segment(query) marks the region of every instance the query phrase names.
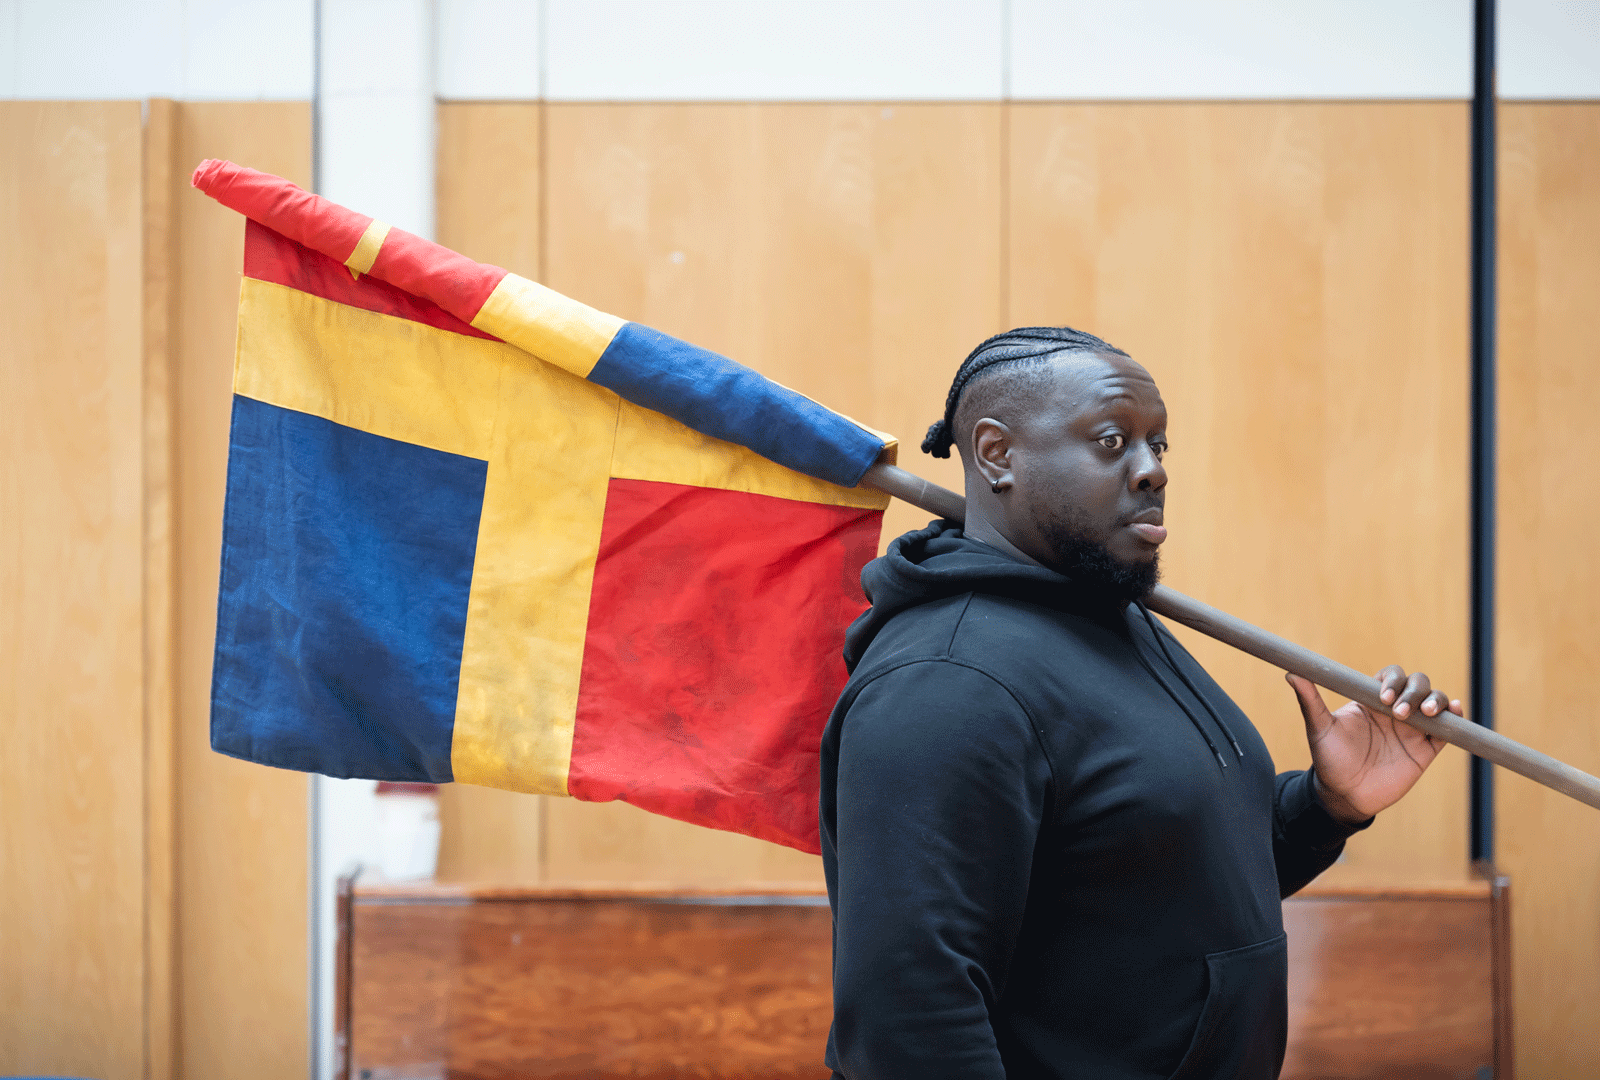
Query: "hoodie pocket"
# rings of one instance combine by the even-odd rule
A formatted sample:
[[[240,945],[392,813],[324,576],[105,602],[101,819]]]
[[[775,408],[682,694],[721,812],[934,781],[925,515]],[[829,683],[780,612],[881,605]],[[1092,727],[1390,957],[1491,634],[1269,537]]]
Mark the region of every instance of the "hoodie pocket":
[[[1238,949],[1206,955],[1207,994],[1191,1044],[1170,1080],[1275,1080],[1281,1068],[1286,1043],[1287,1009],[1287,969],[1286,936],[1282,933],[1275,938]]]

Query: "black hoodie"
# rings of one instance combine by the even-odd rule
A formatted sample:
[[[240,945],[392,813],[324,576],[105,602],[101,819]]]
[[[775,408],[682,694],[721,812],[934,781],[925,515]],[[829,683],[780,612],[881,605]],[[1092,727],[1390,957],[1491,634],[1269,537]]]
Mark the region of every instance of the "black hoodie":
[[[827,1064],[850,1080],[1025,1077],[1269,1079],[1278,1075],[1286,1041],[1286,958],[1280,901],[1334,862],[1349,832],[1316,801],[1309,773],[1274,774],[1266,747],[1252,724],[1175,639],[1139,606],[1096,603],[1059,573],[1015,560],[938,522],[897,539],[862,575],[872,608],[849,629],[845,654],[852,676],[827,725],[822,744],[821,836],[834,928],[834,1019]]]

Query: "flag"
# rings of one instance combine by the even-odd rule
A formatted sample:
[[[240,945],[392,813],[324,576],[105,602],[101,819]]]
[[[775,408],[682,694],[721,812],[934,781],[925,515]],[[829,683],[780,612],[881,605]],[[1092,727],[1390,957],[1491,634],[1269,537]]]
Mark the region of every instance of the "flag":
[[[341,777],[470,784],[631,804],[672,817],[817,852],[817,762],[821,730],[846,677],[840,653],[844,627],[865,608],[858,573],[875,552],[886,496],[854,485],[894,442],[734,362],[315,197],[277,177],[213,160],[196,169],[193,185],[246,216],[211,716],[213,748],[254,762]]]

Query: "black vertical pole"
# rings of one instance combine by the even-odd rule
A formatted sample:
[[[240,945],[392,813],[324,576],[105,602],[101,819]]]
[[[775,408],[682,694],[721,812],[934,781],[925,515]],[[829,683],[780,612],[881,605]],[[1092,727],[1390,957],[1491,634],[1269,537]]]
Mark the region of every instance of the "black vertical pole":
[[[1470,700],[1474,720],[1485,727],[1494,728],[1496,464],[1496,166],[1495,0],[1475,0],[1475,43],[1474,88],[1471,110],[1471,301],[1471,407]],[[1493,773],[1491,763],[1475,756],[1471,762],[1470,797],[1471,834],[1470,859],[1492,862],[1494,855]]]

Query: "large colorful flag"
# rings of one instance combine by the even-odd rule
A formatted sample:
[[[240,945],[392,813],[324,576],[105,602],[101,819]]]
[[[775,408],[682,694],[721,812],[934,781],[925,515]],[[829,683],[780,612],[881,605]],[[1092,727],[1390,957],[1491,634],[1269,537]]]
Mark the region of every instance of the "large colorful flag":
[[[893,442],[721,356],[615,317],[304,192],[287,181],[225,162],[205,161],[193,184],[247,217],[212,704],[213,748],[260,763],[336,776],[402,781],[454,781],[601,801],[618,799],[679,819],[817,851],[817,757],[822,725],[844,682],[842,631],[864,607],[858,572],[875,551],[886,496],[854,485]]]

